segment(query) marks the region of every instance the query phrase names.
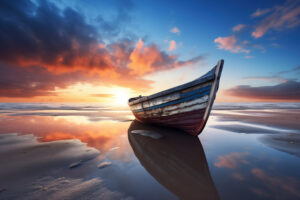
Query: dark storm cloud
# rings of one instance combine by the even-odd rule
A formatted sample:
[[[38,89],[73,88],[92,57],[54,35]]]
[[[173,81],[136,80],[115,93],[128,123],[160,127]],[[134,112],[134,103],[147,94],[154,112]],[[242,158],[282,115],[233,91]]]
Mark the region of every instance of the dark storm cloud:
[[[46,64],[57,64],[59,59],[62,64],[67,66],[73,64],[73,60],[77,57],[87,56],[91,47],[99,42],[99,36],[95,28],[85,22],[83,16],[70,8],[61,11],[53,4],[49,3],[46,1],[39,1],[39,5],[35,5],[30,1],[16,1],[4,0],[0,2],[0,53],[1,51],[0,57],[1,61],[12,63],[18,62],[24,66],[28,62],[32,62],[32,60]],[[102,66],[105,66],[104,61]]]
[[[300,99],[300,82],[299,82],[291,80],[272,86],[268,86],[254,87],[247,85],[240,85],[230,89],[229,89],[225,91],[230,95],[239,97],[256,99],[277,100],[294,100],[299,101]]]

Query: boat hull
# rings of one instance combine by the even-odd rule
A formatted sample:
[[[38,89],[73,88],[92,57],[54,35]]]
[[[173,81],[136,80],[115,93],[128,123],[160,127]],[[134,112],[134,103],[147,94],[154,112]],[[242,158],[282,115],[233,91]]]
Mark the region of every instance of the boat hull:
[[[218,88],[223,65],[223,60],[221,60],[213,69],[203,76],[191,82],[145,97],[136,98],[128,103],[136,119],[142,122],[177,128],[195,136],[201,133],[208,119]]]

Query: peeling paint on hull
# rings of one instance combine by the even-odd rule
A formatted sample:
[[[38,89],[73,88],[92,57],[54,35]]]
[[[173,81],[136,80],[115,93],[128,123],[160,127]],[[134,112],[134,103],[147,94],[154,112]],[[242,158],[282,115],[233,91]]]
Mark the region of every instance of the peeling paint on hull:
[[[224,61],[220,60],[214,68],[204,75],[193,81],[146,97],[138,97],[130,99],[128,103],[136,119],[142,122],[172,127],[180,129],[190,134],[195,136],[200,134],[205,126],[218,89],[219,83]]]

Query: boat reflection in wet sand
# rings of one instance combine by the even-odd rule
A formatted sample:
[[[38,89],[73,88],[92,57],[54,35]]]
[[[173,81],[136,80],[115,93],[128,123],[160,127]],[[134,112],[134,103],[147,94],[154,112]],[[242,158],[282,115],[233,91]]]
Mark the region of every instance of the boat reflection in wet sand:
[[[134,120],[128,130],[128,138],[131,146],[136,156],[145,169],[161,184],[181,199],[220,199],[210,174],[203,148],[199,139],[190,135],[181,133],[179,130],[172,129],[164,127],[159,127],[142,123]]]

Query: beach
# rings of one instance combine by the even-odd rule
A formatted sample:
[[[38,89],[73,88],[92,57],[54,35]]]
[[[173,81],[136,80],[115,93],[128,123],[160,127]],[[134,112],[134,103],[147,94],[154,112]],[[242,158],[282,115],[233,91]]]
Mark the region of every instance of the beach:
[[[175,199],[188,197],[193,198],[205,197],[213,199],[299,199],[300,174],[298,172],[300,165],[300,131],[299,122],[300,104],[295,103],[243,104],[215,104],[205,129],[198,137],[189,136],[181,131],[159,127],[137,126],[131,113],[127,108],[106,107],[102,105],[66,104],[11,104],[1,104],[0,125],[0,199],[141,199]],[[198,187],[201,194],[194,191],[187,183],[192,183]]]

